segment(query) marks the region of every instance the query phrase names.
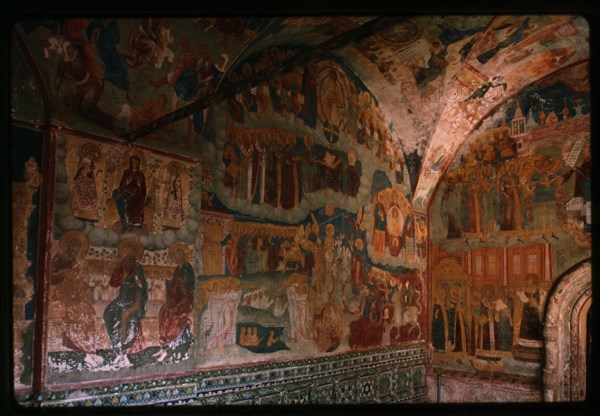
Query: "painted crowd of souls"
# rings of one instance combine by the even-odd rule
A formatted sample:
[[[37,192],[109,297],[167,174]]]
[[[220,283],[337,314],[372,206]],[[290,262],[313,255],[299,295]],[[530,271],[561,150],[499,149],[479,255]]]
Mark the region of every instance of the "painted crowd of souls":
[[[223,184],[229,191],[231,197],[248,200],[253,204],[267,203],[276,208],[290,209],[298,207],[303,196],[324,189],[329,189],[354,197],[358,194],[361,174],[361,165],[354,151],[350,150],[346,156],[341,152],[332,150],[320,145],[315,145],[313,136],[307,133],[301,143],[292,133],[272,128],[262,128],[252,129],[229,129],[227,135],[228,139],[221,157],[224,167]]]
[[[588,144],[582,147],[582,162],[577,166],[570,167],[559,157],[549,154],[534,154],[517,157],[516,142],[509,134],[510,129],[506,127],[491,130],[491,134],[471,144],[462,157],[460,167],[449,172],[445,178],[446,186],[443,197],[449,208],[459,206],[463,208],[456,212],[444,211],[448,221],[448,239],[485,237],[499,230],[499,235],[506,237],[517,236],[527,238],[526,234],[540,234],[547,238],[556,234],[560,227],[567,229],[572,221],[568,212],[563,184],[575,177],[573,198],[581,198],[584,208],[591,202],[591,159]],[[584,213],[582,218],[583,226],[582,233],[591,232],[591,223]]]
[[[543,356],[543,345],[542,325],[545,302],[549,288],[547,282],[541,282],[536,274],[530,273],[524,276],[524,284],[517,287],[496,287],[488,285],[478,288],[465,286],[464,282],[437,282],[434,289],[431,324],[432,344],[435,352],[474,356],[476,365],[487,370],[496,370],[502,359],[509,355],[524,361],[540,362]]]

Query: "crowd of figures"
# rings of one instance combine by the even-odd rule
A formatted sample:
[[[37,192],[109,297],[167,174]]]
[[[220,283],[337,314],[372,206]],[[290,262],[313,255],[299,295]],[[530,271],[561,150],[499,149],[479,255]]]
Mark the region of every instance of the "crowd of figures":
[[[582,222],[582,233],[589,233],[591,221],[587,213],[591,204],[591,161],[588,144],[582,147],[583,156],[580,165],[570,167],[559,157],[548,154],[534,154],[517,157],[515,140],[510,137],[508,128],[493,129],[490,138],[473,143],[462,157],[461,166],[445,175],[444,206],[441,211],[447,222],[447,239],[471,237],[480,238],[497,233],[503,236],[521,236],[525,234],[538,234],[550,237],[562,229],[569,232],[574,219]],[[574,214],[570,212],[568,196],[580,205]],[[573,177],[572,190],[566,184],[571,182]]]
[[[84,354],[84,361],[92,368],[102,365],[111,365],[117,368],[132,366],[128,356],[141,351],[147,347],[142,325],[146,312],[150,293],[148,281],[141,262],[144,252],[142,244],[135,237],[122,240],[118,248],[119,259],[109,277],[108,285],[116,289],[116,296],[107,303],[102,314],[102,321],[96,318],[94,289],[87,280],[91,271],[88,263],[85,259],[89,243],[84,234],[78,231],[68,231],[59,240],[60,251],[53,257],[51,269],[51,301],[49,309],[50,316],[62,319],[62,346]],[[159,311],[158,337],[160,348],[155,355],[158,361],[162,361],[169,351],[175,350],[179,345],[192,343],[193,339],[190,324],[190,315],[194,306],[195,276],[188,259],[189,254],[183,243],[174,243],[169,250],[169,257],[176,265],[170,278],[165,283],[165,300]],[[103,331],[108,336],[114,355],[113,361],[107,364],[98,352]]]
[[[298,276],[304,276],[301,292],[309,298],[310,317],[324,305],[331,304],[330,310],[335,310],[347,322],[355,321],[346,333],[350,348],[394,343],[421,338],[421,280],[413,274],[395,274],[373,266],[367,259],[363,239],[356,236],[351,247],[347,245],[347,237],[331,223],[320,225],[314,216],[313,221],[297,227],[278,226],[270,224],[231,222],[227,225],[228,234],[224,238],[225,273],[243,276],[248,279],[254,274],[294,272]],[[277,317],[286,305],[292,305],[289,292],[287,301],[261,288],[244,295],[241,304],[269,311]],[[290,319],[296,316],[290,308]],[[401,293],[411,296],[402,298]]]
[[[402,180],[404,165],[403,156],[394,143],[387,123],[376,101],[357,79],[351,78],[343,68],[332,61],[321,61],[315,64],[299,68],[272,79],[269,83],[259,85],[229,98],[226,103],[228,114],[235,123],[244,123],[247,114],[251,114],[257,117],[271,117],[275,114],[280,114],[295,120],[300,119],[309,127],[315,129],[319,120],[321,126],[319,132],[330,145],[335,145],[342,135],[347,135],[358,147],[361,153],[369,152],[374,157],[388,165],[389,170],[398,172],[400,184]],[[232,83],[278,63],[284,59],[293,56],[300,51],[293,48],[281,48],[273,47],[248,58],[244,63],[228,72],[228,81]]]
[[[66,107],[83,118],[115,132],[125,131],[129,132],[149,123],[175,109],[181,104],[210,94],[222,77],[229,58],[224,52],[216,60],[212,57],[207,42],[199,44],[196,51],[187,35],[174,33],[165,19],[144,18],[131,30],[124,30],[122,24],[115,19],[77,19],[33,21],[25,27],[27,34],[43,26],[46,39],[42,42],[40,52],[47,61],[58,57],[54,88],[57,94],[61,93]],[[139,82],[139,74],[150,74],[152,70],[162,70],[164,75],[156,79],[146,75],[148,84],[161,91],[154,97],[137,97],[147,87]],[[108,111],[99,104],[108,89],[109,84],[115,101],[123,105],[118,115]],[[194,130],[202,132],[204,121],[204,113],[200,112],[188,118],[188,136],[192,136]],[[128,37],[128,48],[122,53],[119,46],[122,37]],[[262,22],[253,28],[260,30],[267,22]]]
[[[346,154],[315,144],[313,136],[308,133],[299,141],[294,134],[284,130],[272,128],[261,128],[253,129],[229,129],[221,158],[224,168],[222,182],[227,189],[231,198],[247,200],[252,204],[269,204],[276,208],[292,209],[299,206],[300,202],[305,195],[324,189],[329,189],[351,196],[357,196],[360,187],[361,167],[355,152],[351,150]]]
[[[295,47],[267,48],[226,72],[230,57],[215,41],[227,34],[233,42],[245,35],[256,34],[268,25],[269,19],[217,19],[214,24],[200,18],[196,23],[206,25],[205,34],[196,45],[188,34],[173,32],[167,19],[142,18],[137,25],[125,25],[116,19],[96,19],[34,20],[24,28],[27,34],[40,30],[44,38],[37,52],[46,60],[56,61],[56,69],[54,89],[67,108],[84,119],[118,133],[130,132],[147,124],[186,104],[211,94],[222,81],[234,84],[301,52]],[[306,125],[314,129],[318,120],[321,126],[320,131],[329,143],[335,144],[343,133],[349,135],[355,143],[389,165],[390,169],[402,171],[403,157],[396,149],[389,127],[376,101],[358,80],[334,61],[323,61],[312,65],[301,67],[276,77],[268,82],[238,93],[226,100],[226,110],[231,120],[242,124],[249,113],[262,118],[276,113],[295,119],[302,119]],[[206,131],[207,111],[199,111],[186,118],[188,139]],[[116,114],[101,104],[108,93],[121,110]],[[121,47],[122,39],[127,39],[127,47]]]
[[[255,221],[230,221],[204,229],[201,241],[211,240],[206,233],[220,229],[208,262],[202,265],[199,276],[191,264],[189,249],[181,241],[170,245],[167,257],[143,246],[142,241],[155,233],[159,235],[184,223],[190,209],[191,166],[186,162],[161,158],[131,147],[120,155],[117,147],[69,136],[65,142],[66,183],[73,218],[120,239],[116,258],[102,245],[88,252],[90,234],[74,230],[62,232],[52,264],[50,319],[52,330],[49,349],[51,368],[60,372],[73,368],[74,362],[94,372],[166,362],[171,363],[189,359],[192,343],[206,354],[230,354],[234,345],[255,353],[269,353],[289,349],[302,355],[305,347],[325,352],[342,348],[359,348],[422,339],[421,282],[409,279],[418,294],[399,304],[400,277],[383,277],[369,257],[364,207],[355,214],[329,204],[310,213],[301,225],[284,225]],[[361,165],[352,149],[345,153],[316,144],[309,133],[300,140],[288,130],[269,128],[231,128],[223,155],[225,189],[233,196],[286,209],[297,207],[303,196],[328,189],[355,197],[360,190]],[[415,255],[422,255],[424,247],[413,243],[424,235],[404,231],[403,221],[413,224],[408,198],[390,188],[385,222],[396,237],[412,239]],[[156,265],[153,259],[142,260],[145,254],[167,261]],[[263,275],[274,276],[275,281],[261,280]]]
[[[467,354],[484,361],[497,362],[506,355],[511,355],[517,359],[528,361],[539,361],[542,356],[542,324],[545,300],[547,295],[547,284],[541,283],[537,275],[531,273],[524,276],[524,285],[517,287],[498,286],[467,287],[464,282],[441,281],[436,283],[434,287],[431,324],[432,342],[435,353],[456,353]]]

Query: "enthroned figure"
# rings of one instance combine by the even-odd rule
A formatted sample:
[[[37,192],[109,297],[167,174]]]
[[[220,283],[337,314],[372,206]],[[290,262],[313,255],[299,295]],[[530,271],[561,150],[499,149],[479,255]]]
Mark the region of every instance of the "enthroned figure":
[[[141,351],[145,346],[141,323],[146,313],[145,308],[148,297],[148,284],[142,267],[140,263],[144,250],[141,242],[135,238],[127,238],[119,244],[119,254],[120,260],[110,278],[110,286],[120,288],[117,297],[107,305],[103,315],[106,326],[116,357],[113,364],[118,367],[128,367],[132,365],[126,355]]]
[[[129,156],[129,167],[123,172],[117,189],[113,190],[112,196],[116,204],[120,219],[122,232],[131,229],[142,229],[144,226],[144,213],[146,202],[147,192],[145,175],[141,168],[141,158],[136,154]]]

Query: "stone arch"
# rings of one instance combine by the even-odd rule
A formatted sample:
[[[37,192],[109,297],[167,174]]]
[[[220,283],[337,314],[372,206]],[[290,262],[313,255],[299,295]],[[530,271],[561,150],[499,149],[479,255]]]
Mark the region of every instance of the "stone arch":
[[[585,401],[586,381],[585,339],[586,331],[585,321],[592,301],[592,280],[591,259],[580,263],[565,273],[558,281],[548,299],[547,304],[544,323],[545,363],[543,375],[544,400],[549,402],[568,401]]]

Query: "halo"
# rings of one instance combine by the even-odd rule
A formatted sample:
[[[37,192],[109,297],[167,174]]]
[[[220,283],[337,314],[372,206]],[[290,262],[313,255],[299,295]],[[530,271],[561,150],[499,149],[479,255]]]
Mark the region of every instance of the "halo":
[[[86,255],[89,247],[89,243],[87,237],[80,231],[74,230],[70,230],[72,231],[68,231],[61,236],[59,240],[59,246],[62,252],[65,253],[67,252],[68,243],[72,240],[79,240],[81,248],[78,257],[82,257]]]
[[[140,261],[142,258],[144,253],[144,249],[142,244],[137,238],[131,237],[122,240],[118,246],[118,256],[120,260],[125,257],[127,251],[126,249],[130,247],[134,249],[136,261]]]
[[[364,248],[364,244],[362,239],[360,238],[356,238],[354,244],[355,242],[355,247],[360,250],[362,250]]]
[[[421,37],[422,30],[414,21],[404,21],[383,31],[379,34],[379,38],[388,44],[397,47],[404,47],[414,42]]]
[[[140,163],[139,168],[141,170],[145,167],[146,163],[146,158],[143,152],[139,150],[132,148],[131,148],[126,151],[125,152],[123,158],[123,162],[122,162],[124,166],[129,167],[130,159],[132,156],[136,156],[140,159]]]
[[[335,226],[331,223],[327,223],[325,227],[326,233],[328,236],[330,231],[332,232],[330,233],[335,233]]]
[[[181,174],[182,170],[182,164],[176,161],[172,161],[168,163],[167,168],[168,173],[172,175],[177,175]]]
[[[84,143],[79,149],[78,153],[80,157],[80,158],[87,157],[91,160],[95,162],[97,162],[101,157],[101,153],[100,149],[96,144],[92,143]]]
[[[237,232],[237,223],[234,221],[230,221],[232,222],[227,223],[226,228],[228,232],[232,234]]]
[[[352,149],[349,149],[347,153],[347,157],[350,162],[351,158],[356,162],[357,160],[357,156],[356,152]]]
[[[181,249],[185,253],[186,259],[188,255],[187,248],[186,244],[180,241],[178,241],[174,243],[168,248],[168,255],[171,260],[175,261],[175,254],[178,249]]]

